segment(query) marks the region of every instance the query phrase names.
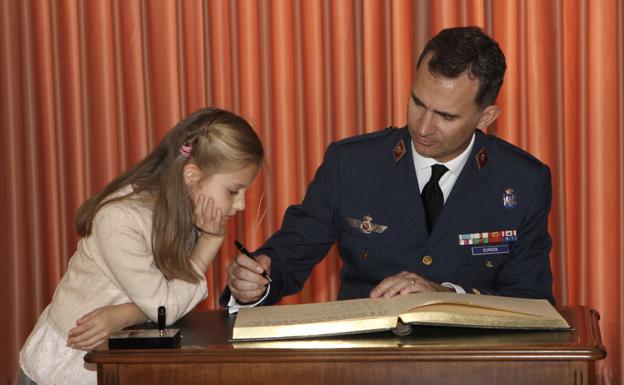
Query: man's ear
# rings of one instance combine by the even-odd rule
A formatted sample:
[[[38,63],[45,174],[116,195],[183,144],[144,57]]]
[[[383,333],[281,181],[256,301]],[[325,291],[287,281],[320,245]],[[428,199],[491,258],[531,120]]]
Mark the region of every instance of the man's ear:
[[[489,105],[481,112],[477,126],[478,129],[483,129],[487,127],[495,121],[498,117],[500,113],[500,108],[495,105]]]
[[[184,184],[189,188],[194,187],[199,181],[203,175],[203,173],[196,163],[191,160],[184,165],[182,172],[183,172],[183,176]]]

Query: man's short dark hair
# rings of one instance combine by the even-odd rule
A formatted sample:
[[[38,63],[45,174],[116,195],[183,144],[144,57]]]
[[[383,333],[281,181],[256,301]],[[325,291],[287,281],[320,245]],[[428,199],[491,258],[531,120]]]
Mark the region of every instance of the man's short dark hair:
[[[475,102],[479,108],[483,108],[494,103],[502,85],[506,66],[505,57],[498,44],[478,27],[461,27],[457,28],[450,28],[442,30],[427,43],[417,62],[417,69],[428,54],[433,53],[428,65],[429,71],[435,75],[439,75],[449,78],[456,78],[467,70],[470,77],[479,79],[479,89],[475,98]]]

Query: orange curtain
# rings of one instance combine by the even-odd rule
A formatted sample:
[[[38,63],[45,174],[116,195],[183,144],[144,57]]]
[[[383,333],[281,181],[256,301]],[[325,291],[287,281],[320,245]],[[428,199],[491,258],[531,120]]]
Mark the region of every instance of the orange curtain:
[[[225,280],[224,268],[235,251],[231,239],[241,238],[253,249],[278,227],[287,206],[301,200],[328,143],[344,137],[405,124],[406,107],[417,56],[430,36],[448,26],[480,25],[500,43],[508,59],[508,72],[498,101],[504,113],[490,131],[531,152],[551,167],[553,179],[553,207],[549,223],[554,242],[552,257],[555,293],[560,304],[583,304],[596,308],[602,316],[600,325],[609,356],[597,366],[598,384],[623,384],[624,252],[624,4],[615,0],[321,0],[93,0],[0,0],[0,183],[0,240],[1,334],[0,383],[14,383],[18,352],[42,309],[47,305],[77,243],[72,217],[83,200],[103,187],[109,180],[144,156],[176,121],[199,107],[211,105],[233,110],[250,120],[266,145],[269,166],[254,185],[248,197],[248,210],[230,225],[227,242],[207,275],[211,295],[199,308],[214,309]],[[283,300],[288,303],[332,300],[337,294],[339,261],[333,249],[299,294]]]

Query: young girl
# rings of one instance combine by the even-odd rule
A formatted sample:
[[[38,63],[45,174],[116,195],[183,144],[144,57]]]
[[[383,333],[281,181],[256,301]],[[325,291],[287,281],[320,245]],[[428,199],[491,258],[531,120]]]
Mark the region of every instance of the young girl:
[[[85,202],[79,209],[75,221],[78,234],[82,237],[50,304],[43,312],[20,353],[22,383],[53,384],[96,384],[96,367],[83,361],[84,353],[102,342],[112,333],[134,324],[157,319],[157,307],[166,306],[168,326],[182,317],[208,294],[204,273],[222,245],[227,220],[245,207],[245,192],[256,176],[264,154],[259,138],[245,120],[227,111],[209,108],[195,112],[174,127],[151,154],[109,184],[99,193]]]

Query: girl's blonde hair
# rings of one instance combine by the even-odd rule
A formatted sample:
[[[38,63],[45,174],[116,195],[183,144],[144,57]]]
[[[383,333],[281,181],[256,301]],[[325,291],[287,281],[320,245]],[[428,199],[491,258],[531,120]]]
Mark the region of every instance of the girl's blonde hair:
[[[147,191],[154,197],[152,233],[152,247],[156,265],[168,279],[180,279],[190,282],[197,282],[201,277],[193,268],[189,258],[193,243],[192,205],[185,187],[183,176],[183,166],[192,158],[207,176],[218,172],[233,171],[251,164],[261,165],[264,157],[264,151],[258,136],[246,120],[230,112],[214,108],[206,108],[195,112],[179,122],[147,157],[109,183],[103,190],[83,203],[76,214],[75,225],[79,236],[85,237],[91,234],[93,220],[99,209],[108,203],[124,199]],[[111,199],[105,199],[128,184],[134,188],[129,194]]]

